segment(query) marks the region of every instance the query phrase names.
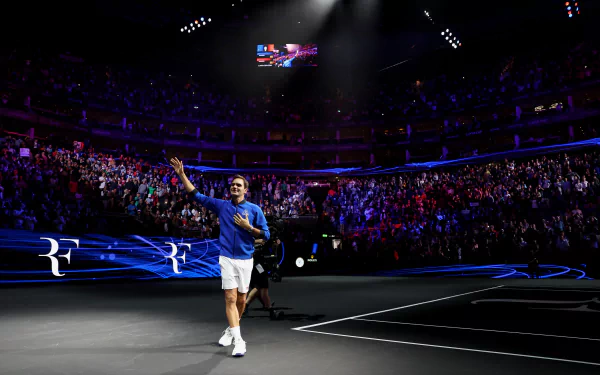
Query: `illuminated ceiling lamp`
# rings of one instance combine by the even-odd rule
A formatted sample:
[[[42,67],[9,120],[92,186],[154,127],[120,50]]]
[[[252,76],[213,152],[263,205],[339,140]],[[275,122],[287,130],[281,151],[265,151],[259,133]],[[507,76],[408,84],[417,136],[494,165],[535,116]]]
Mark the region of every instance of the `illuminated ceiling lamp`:
[[[565,5],[565,10],[569,18],[574,18],[572,17],[576,14],[579,15],[580,13],[579,2],[574,2],[573,5],[570,1],[566,1],[564,7]]]

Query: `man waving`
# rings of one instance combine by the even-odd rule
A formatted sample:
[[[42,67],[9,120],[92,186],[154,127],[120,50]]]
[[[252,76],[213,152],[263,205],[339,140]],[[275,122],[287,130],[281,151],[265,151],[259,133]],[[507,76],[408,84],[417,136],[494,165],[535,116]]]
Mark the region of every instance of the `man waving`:
[[[253,265],[254,242],[257,238],[268,240],[270,236],[265,216],[258,206],[245,200],[245,195],[248,189],[248,181],[241,175],[234,175],[230,188],[231,196],[231,201],[215,199],[201,194],[191,183],[185,174],[182,162],[173,157],[170,162],[183,184],[186,190],[195,200],[218,216],[220,223],[220,253],[219,262],[221,270],[222,288],[225,292],[226,314],[229,326],[224,332],[218,344],[225,347],[234,343],[233,356],[243,356],[246,352],[246,342],[241,338],[240,325],[240,320],[245,308],[246,295],[248,291]]]

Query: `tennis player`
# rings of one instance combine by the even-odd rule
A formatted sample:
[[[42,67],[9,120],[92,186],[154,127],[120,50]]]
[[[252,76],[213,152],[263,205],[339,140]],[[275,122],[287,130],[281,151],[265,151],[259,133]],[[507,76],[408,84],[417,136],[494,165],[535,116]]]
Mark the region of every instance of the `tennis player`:
[[[260,207],[245,200],[245,195],[248,189],[248,182],[242,175],[235,175],[230,186],[231,197],[230,201],[211,198],[202,194],[191,184],[184,171],[183,163],[176,158],[172,158],[170,162],[175,171],[183,183],[186,190],[191,196],[195,200],[219,217],[220,225],[220,251],[219,262],[221,270],[222,288],[224,290],[226,306],[226,314],[229,325],[218,342],[220,346],[228,346],[234,344],[232,355],[238,357],[244,356],[246,352],[246,343],[242,338],[240,330],[240,319],[245,309],[246,295],[248,291],[253,267],[253,256],[255,239],[268,240],[270,236],[266,219]]]

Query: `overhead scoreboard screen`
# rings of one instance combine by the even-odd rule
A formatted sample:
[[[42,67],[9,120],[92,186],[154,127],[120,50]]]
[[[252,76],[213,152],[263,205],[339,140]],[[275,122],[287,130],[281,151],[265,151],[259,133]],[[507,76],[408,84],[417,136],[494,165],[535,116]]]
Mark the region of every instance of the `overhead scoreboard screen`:
[[[257,67],[286,68],[309,67],[314,67],[318,66],[318,48],[316,44],[258,44],[256,54]]]

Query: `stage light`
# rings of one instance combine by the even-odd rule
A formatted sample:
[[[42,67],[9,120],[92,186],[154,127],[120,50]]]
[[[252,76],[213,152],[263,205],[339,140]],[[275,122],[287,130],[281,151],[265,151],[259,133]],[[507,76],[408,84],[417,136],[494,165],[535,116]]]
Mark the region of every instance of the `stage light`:
[[[184,32],[184,29],[182,27],[181,32]]]
[[[202,17],[201,16],[200,21],[204,21],[204,18]]]
[[[202,22],[203,25],[206,25],[206,22]]]
[[[565,4],[568,17],[571,18],[572,18],[575,13],[575,11],[579,16],[580,12],[578,5],[578,2],[574,2],[573,6],[571,6],[570,2],[566,2]]]
[[[449,29],[446,29],[446,32],[449,32]]]
[[[444,39],[449,40],[449,37],[447,37]]]
[[[198,20],[195,20],[194,23],[197,24],[198,24]]]
[[[442,31],[441,34],[442,35],[444,35],[446,33]]]
[[[192,30],[188,30],[188,33],[192,32],[190,31]]]
[[[190,27],[193,26],[193,23],[190,23]]]
[[[192,27],[191,31],[192,29],[192,31],[196,29],[193,27]]]
[[[211,18],[208,18],[208,22],[211,22]]]

